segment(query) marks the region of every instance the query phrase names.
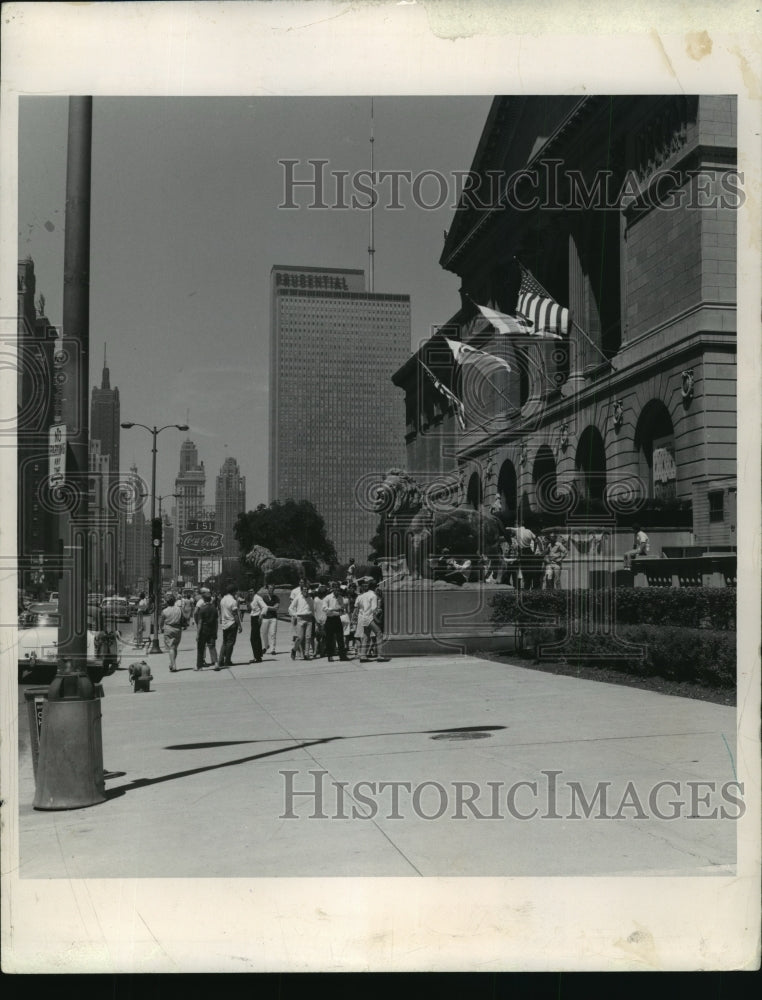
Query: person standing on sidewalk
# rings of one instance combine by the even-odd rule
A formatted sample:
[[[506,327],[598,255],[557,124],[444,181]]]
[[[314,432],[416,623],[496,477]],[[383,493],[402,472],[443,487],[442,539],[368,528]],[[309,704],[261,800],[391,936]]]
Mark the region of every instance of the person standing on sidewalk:
[[[261,625],[264,617],[268,610],[268,606],[259,593],[254,592],[251,596],[250,603],[250,616],[251,622],[250,641],[253,657],[253,662],[262,663],[263,650],[261,636]]]
[[[144,638],[144,617],[148,612],[149,605],[144,592],[140,592],[138,601],[135,628],[135,646],[142,646]]]
[[[232,666],[232,654],[238,633],[243,632],[237,599],[235,595],[235,587],[230,583],[225,589],[225,595],[221,598],[219,606],[220,626],[222,630],[222,645],[220,663],[214,668],[216,672],[222,668]]]
[[[325,615],[325,645],[328,661],[332,662],[337,649],[340,661],[344,661],[348,659],[345,646],[342,617],[347,611],[347,598],[342,595],[341,588],[339,581],[333,581],[331,585],[331,592],[323,599],[323,611]]]
[[[211,593],[207,590],[201,600],[201,605],[196,608],[194,616],[197,628],[197,655],[196,670],[201,670],[206,666],[205,659],[205,652],[208,648],[210,655],[210,665],[215,667],[217,663],[216,644],[218,625],[218,614],[217,609],[211,597]]]
[[[302,658],[306,660],[310,659],[308,648],[311,624],[314,619],[314,613],[313,602],[309,595],[308,588],[305,582],[290,604],[289,609],[289,614],[295,624],[296,633],[291,653],[291,660],[297,659],[297,653],[301,653]]]
[[[389,657],[381,656],[381,629],[378,624],[375,617],[378,607],[378,600],[375,591],[375,581],[362,579],[360,583],[361,591],[355,605],[358,612],[357,634],[361,639],[360,662],[369,662],[371,647],[375,638],[378,654],[374,658],[380,662],[387,662]]]
[[[176,601],[174,595],[169,595],[166,600],[166,605],[161,613],[161,624],[165,646],[169,656],[169,666],[170,672],[176,672],[176,654],[182,632],[183,619],[182,607]]]
[[[277,617],[280,599],[275,593],[273,585],[269,583],[258,592],[268,609],[263,616],[261,626],[261,640],[263,651],[268,651],[272,655],[276,655],[276,641],[278,621]]]

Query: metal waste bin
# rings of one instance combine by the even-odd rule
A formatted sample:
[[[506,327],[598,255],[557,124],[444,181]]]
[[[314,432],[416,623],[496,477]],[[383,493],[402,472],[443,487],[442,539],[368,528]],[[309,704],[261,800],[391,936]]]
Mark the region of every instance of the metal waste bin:
[[[40,745],[42,737],[42,727],[50,686],[46,685],[45,687],[33,687],[24,689],[24,698],[26,702],[29,719],[29,731],[32,747],[32,765],[34,769],[34,775],[35,785],[37,781],[37,773],[40,757]],[[93,684],[93,691],[98,704],[98,718],[100,718],[100,699],[104,697],[103,684]]]

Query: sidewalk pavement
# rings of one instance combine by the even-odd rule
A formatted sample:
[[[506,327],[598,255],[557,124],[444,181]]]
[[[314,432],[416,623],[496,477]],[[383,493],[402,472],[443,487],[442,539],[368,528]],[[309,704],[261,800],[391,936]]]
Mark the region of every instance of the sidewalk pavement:
[[[103,681],[102,736],[108,801],[82,810],[34,811],[34,780],[27,719],[19,716],[20,877],[24,878],[358,876],[728,875],[736,862],[737,790],[725,786],[735,778],[735,709],[543,672],[469,656],[400,657],[384,663],[292,661],[282,633],[280,654],[252,664],[247,628],[237,639],[231,669],[195,671],[195,629],[183,633],[176,674],[169,673],[167,654],[138,657],[126,647],[120,670]],[[149,693],[133,694],[126,667],[136,657],[148,660],[154,677]]]

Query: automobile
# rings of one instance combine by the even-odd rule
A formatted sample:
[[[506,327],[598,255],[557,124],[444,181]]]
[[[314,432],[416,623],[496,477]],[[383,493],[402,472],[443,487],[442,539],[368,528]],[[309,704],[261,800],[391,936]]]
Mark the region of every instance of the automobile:
[[[58,604],[49,602],[36,602],[28,605],[19,615],[19,627],[24,628],[39,624],[49,624],[53,622],[57,625],[59,620],[58,615]]]
[[[50,592],[49,594],[48,601],[58,603],[59,599],[59,593],[57,592]]]
[[[105,595],[101,593],[88,593],[86,600],[87,605],[92,606],[99,608],[104,599]]]
[[[34,620],[19,628],[18,677],[20,682],[26,670],[32,670],[41,675],[42,683],[50,683],[56,675],[58,660],[58,647],[60,615],[49,613],[44,615],[37,615]],[[96,632],[88,627],[87,634],[86,657],[86,667],[88,675],[93,683],[99,683],[104,676],[113,672],[121,661],[121,651],[120,638],[117,634],[116,655],[110,667],[105,667],[100,657],[96,655]]]
[[[130,622],[133,615],[129,602],[125,597],[107,597],[101,602],[100,609],[102,612],[118,621]]]

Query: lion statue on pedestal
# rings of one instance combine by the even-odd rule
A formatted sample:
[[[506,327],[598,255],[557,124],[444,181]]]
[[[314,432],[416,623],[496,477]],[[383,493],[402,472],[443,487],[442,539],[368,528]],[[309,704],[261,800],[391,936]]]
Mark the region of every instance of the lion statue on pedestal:
[[[256,544],[245,557],[246,564],[263,575],[265,584],[296,586],[301,578],[308,578],[311,569],[311,565],[300,560],[276,557],[269,549]]]
[[[405,470],[391,469],[374,491],[376,510],[383,515],[388,539],[393,539],[399,549],[398,553],[387,552],[387,556],[404,554],[410,575],[413,579],[435,576],[435,560],[444,558],[451,553],[458,559],[470,562],[471,574],[482,572],[487,579],[500,572],[503,544],[507,537],[496,506],[477,510],[469,506],[460,506],[452,499],[455,489],[442,482],[434,484],[425,492]]]

